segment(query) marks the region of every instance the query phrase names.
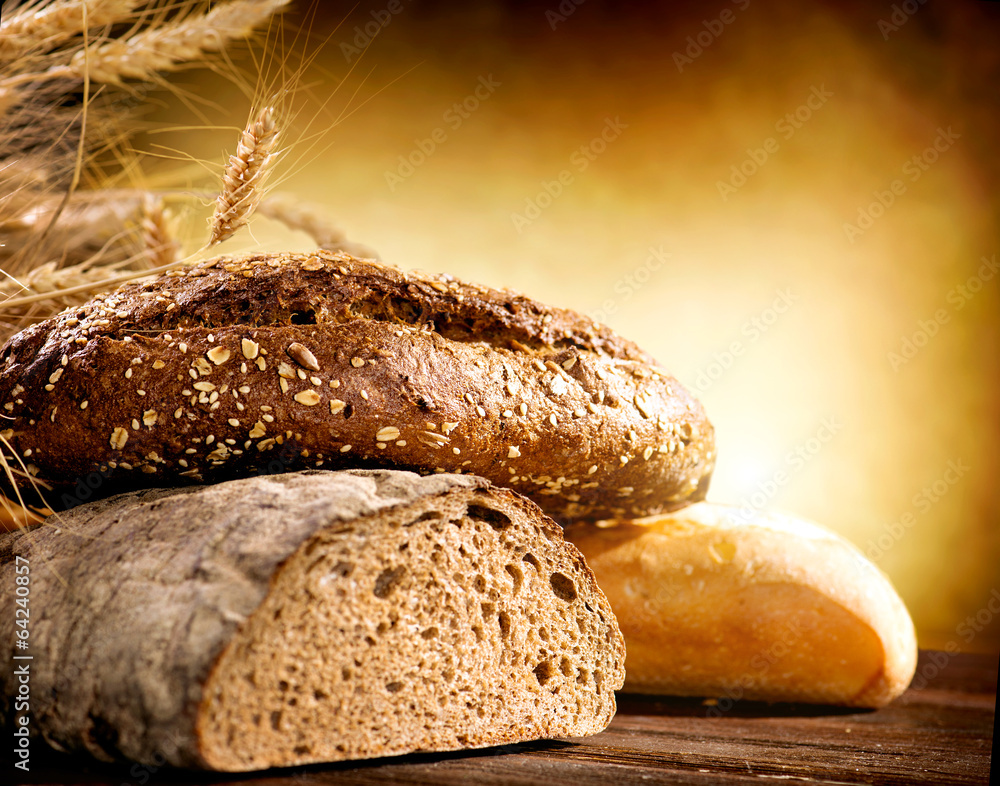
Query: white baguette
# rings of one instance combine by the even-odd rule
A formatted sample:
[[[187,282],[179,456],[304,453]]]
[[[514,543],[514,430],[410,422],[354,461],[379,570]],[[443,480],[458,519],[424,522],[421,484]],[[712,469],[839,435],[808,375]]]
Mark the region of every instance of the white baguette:
[[[580,525],[566,533],[584,554],[614,609],[627,645],[625,691],[880,707],[904,692],[915,671],[917,646],[909,613],[888,579],[847,540],[815,524],[772,512],[745,521],[734,507],[701,502],[674,513],[600,528]]]

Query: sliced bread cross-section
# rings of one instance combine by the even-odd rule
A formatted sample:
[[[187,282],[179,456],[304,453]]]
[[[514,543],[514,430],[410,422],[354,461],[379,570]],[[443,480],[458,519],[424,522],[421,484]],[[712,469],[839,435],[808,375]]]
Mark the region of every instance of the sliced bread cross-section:
[[[14,557],[28,558],[31,568],[32,728],[59,749],[89,751],[97,757],[230,771],[511,743],[546,737],[587,735],[604,729],[615,712],[614,691],[623,683],[624,646],[613,613],[581,555],[533,503],[475,477],[446,475],[422,477],[404,471],[313,471],[233,481],[208,487],[136,492],[81,506],[38,530],[6,535],[0,542],[0,631],[6,647],[13,642]],[[4,667],[4,723],[11,723],[14,676],[9,661]]]

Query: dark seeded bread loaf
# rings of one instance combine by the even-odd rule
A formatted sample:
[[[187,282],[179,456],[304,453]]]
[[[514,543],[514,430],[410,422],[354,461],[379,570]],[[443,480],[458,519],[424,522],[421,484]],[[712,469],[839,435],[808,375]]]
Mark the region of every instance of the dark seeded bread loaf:
[[[223,258],[122,288],[13,336],[0,354],[0,412],[8,419],[4,434],[36,478],[54,488],[47,501],[58,507],[134,487],[221,480],[268,471],[359,466],[474,473],[521,492],[561,520],[640,516],[671,510],[704,496],[715,460],[714,433],[699,403],[646,354],[611,331],[573,312],[547,307],[520,295],[463,284],[451,278],[410,274],[341,254],[320,252]]]
[[[7,656],[0,661],[4,687],[0,717],[10,729],[14,691],[15,557],[30,564],[31,729],[62,750],[87,750],[96,757],[230,771],[503,744],[545,737],[587,735],[604,729],[615,712],[614,692],[623,682],[624,646],[614,616],[581,555],[533,503],[478,478],[362,470],[338,472],[312,471],[233,481],[207,487],[137,492],[81,506],[38,530],[0,536],[0,641]]]

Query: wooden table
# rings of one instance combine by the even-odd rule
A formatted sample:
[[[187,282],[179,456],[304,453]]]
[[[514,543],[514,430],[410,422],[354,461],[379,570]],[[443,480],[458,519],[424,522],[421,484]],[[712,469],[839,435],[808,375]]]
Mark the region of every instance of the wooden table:
[[[257,786],[295,786],[386,783],[441,784],[473,782],[478,785],[516,783],[572,784],[675,783],[687,784],[795,782],[893,784],[930,783],[945,784],[988,783],[997,686],[997,657],[922,651],[914,687],[889,707],[873,712],[811,706],[740,703],[721,713],[699,700],[621,695],[617,717],[603,734],[571,741],[544,741],[462,753],[421,755],[226,776],[182,773],[129,766],[104,766],[86,759],[41,753],[37,742],[28,783],[156,786],[162,784],[253,784]]]

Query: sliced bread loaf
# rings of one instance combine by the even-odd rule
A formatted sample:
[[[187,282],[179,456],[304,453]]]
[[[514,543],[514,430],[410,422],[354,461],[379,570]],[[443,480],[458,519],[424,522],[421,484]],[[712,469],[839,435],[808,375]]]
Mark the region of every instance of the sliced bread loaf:
[[[208,487],[142,491],[80,506],[39,529],[0,536],[0,640],[9,653],[14,636],[15,562],[30,565],[31,730],[62,750],[87,750],[99,758],[230,771],[511,743],[545,737],[587,735],[604,729],[615,712],[614,690],[623,685],[624,646],[614,615],[580,554],[534,504],[475,477],[360,470],[337,472],[311,471],[233,481]],[[3,660],[2,718],[10,726],[17,685],[10,658]]]

